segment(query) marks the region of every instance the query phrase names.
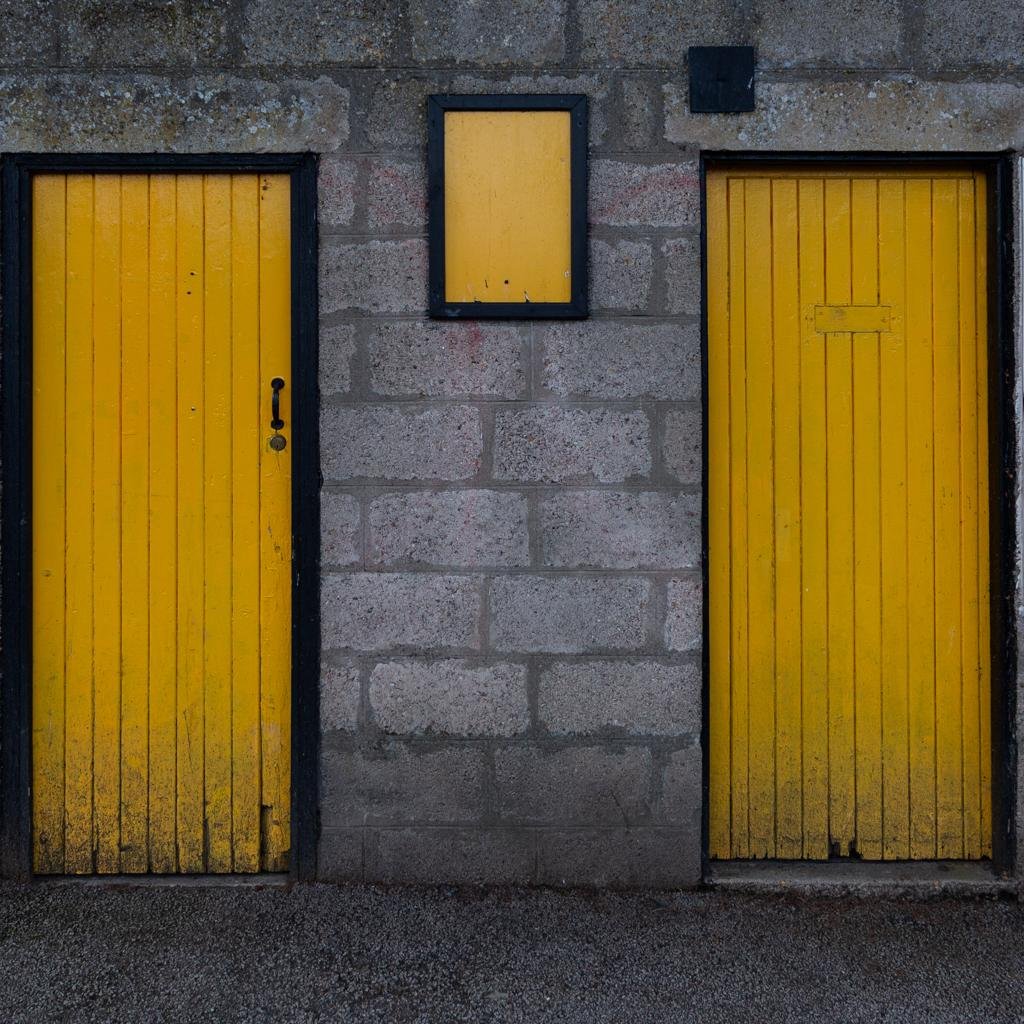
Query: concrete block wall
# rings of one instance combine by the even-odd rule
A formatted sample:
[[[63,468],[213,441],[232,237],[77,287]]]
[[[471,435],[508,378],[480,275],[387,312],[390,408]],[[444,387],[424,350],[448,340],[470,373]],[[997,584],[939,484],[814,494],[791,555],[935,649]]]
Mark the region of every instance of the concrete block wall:
[[[221,0],[0,0],[0,149],[47,151],[315,151],[320,158],[320,281],[323,607],[321,873],[322,878],[689,886],[701,880],[701,587],[700,154],[702,150],[1019,150],[1024,144],[1024,14],[991,0],[861,0],[829,8],[810,0]],[[440,92],[583,92],[590,98],[591,318],[581,323],[436,323],[426,319],[425,97]],[[686,47],[736,42],[758,46],[757,110],[740,116],[691,115],[687,103]]]
[[[605,159],[594,162],[591,245],[593,318],[586,323],[436,322],[427,321],[423,139],[419,129],[386,157],[324,160],[321,170],[322,445],[324,712],[321,864],[325,877],[514,882],[676,882],[696,880],[700,870],[700,461],[700,345],[696,314],[669,302],[669,275],[698,280],[695,220],[700,201],[696,166]],[[421,111],[431,80],[407,101]],[[597,101],[595,125],[614,116]],[[488,92],[506,79],[473,86]]]

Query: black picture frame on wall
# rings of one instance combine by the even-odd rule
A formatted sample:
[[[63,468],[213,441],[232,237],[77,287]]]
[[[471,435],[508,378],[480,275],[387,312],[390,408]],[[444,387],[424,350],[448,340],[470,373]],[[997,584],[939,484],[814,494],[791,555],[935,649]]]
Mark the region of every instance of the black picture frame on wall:
[[[445,320],[474,319],[579,319],[588,316],[587,203],[588,173],[588,101],[584,94],[459,95],[438,93],[427,98],[428,148],[429,251],[429,315]],[[445,297],[445,205],[444,128],[446,111],[540,111],[545,110],[570,112],[570,302],[520,302],[522,303],[448,302]]]

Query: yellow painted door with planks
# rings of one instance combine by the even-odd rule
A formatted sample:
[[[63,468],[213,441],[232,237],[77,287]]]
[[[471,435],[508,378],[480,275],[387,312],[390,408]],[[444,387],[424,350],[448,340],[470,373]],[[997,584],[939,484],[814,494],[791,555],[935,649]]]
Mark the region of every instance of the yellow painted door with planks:
[[[32,190],[33,399],[32,585],[32,787],[34,870],[40,874],[257,872],[286,870],[290,843],[291,451],[270,448],[271,378],[290,376],[291,326],[290,182],[288,176],[245,174],[103,174],[37,175]],[[291,428],[289,389],[280,394],[285,436]]]
[[[850,855],[873,860],[983,858],[991,854],[987,296],[989,239],[986,176],[969,170],[812,168],[716,169],[707,177],[709,721],[709,853],[714,858],[820,859]]]

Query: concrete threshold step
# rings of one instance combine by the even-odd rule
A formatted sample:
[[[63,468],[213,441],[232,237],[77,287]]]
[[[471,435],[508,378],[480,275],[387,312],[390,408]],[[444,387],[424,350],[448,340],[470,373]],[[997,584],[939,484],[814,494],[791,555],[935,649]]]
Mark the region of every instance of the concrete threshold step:
[[[941,861],[875,862],[834,860],[826,862],[768,861],[728,861],[712,862],[707,871],[706,882],[715,889],[760,893],[790,893],[808,895],[844,895],[898,897],[963,896],[986,897],[1016,896],[1018,892],[1017,880],[996,872],[990,862]]]
[[[290,884],[289,875],[282,873],[254,874],[151,875],[137,874],[63,876],[36,876],[34,884],[48,886],[70,886],[114,888],[284,888]]]

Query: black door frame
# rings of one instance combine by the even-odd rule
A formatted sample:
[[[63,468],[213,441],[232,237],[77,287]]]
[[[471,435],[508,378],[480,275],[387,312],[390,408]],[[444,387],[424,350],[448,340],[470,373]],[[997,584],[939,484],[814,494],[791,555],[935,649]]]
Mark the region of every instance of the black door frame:
[[[706,263],[707,235],[706,179],[708,168],[829,164],[836,167],[874,165],[887,168],[929,165],[944,168],[960,166],[987,173],[989,185],[989,419],[991,684],[992,768],[992,865],[998,873],[1013,874],[1016,858],[1017,730],[1017,634],[1014,610],[1016,537],[1015,496],[1018,472],[1014,395],[1016,364],[1014,302],[1014,205],[1013,152],[795,152],[703,151],[700,156],[701,219],[700,243],[701,261],[702,437],[702,577],[703,581],[702,724],[703,771],[702,856],[703,877],[709,877],[712,863],[709,856],[709,707],[710,699],[708,585],[708,419],[707,386],[708,306]]]
[[[289,876],[295,881],[315,878],[318,819],[319,689],[320,604],[319,587],[320,516],[319,509],[318,325],[316,156],[312,154],[6,154],[2,159],[2,321],[0,401],[2,507],[0,511],[0,550],[2,554],[0,631],[0,876],[25,881],[32,879],[31,726],[32,323],[31,182],[36,173],[285,173],[291,178],[292,367],[293,418],[292,533],[292,646],[291,843]]]

